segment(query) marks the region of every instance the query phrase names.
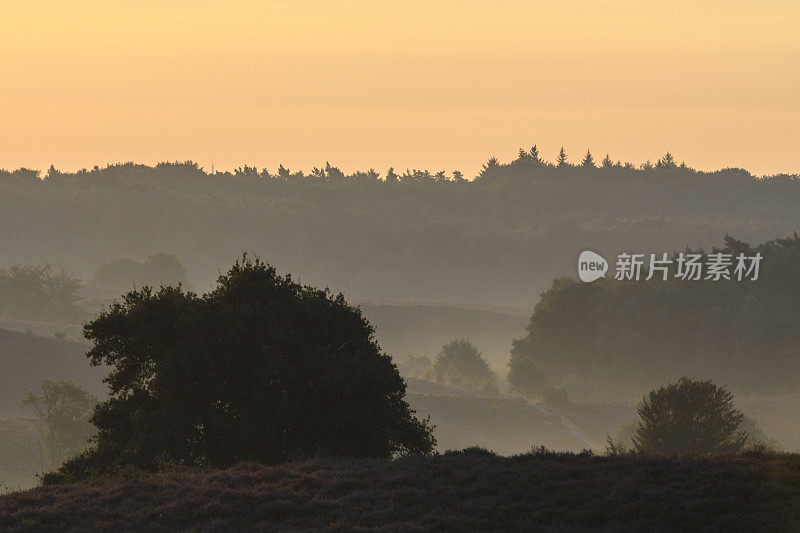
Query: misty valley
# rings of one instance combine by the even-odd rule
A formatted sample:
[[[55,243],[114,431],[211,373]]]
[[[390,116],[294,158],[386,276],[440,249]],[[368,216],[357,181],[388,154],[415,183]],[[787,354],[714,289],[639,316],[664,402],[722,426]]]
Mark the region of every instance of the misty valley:
[[[676,162],[671,154],[639,166],[606,158],[597,165],[589,151],[578,164],[544,161],[534,146],[506,164],[491,158],[477,177],[417,170],[345,173],[329,164],[310,173],[242,167],[233,172],[206,172],[195,163],[119,164],[75,172],[0,171],[0,492],[0,527],[75,528],[83,512],[122,529],[146,529],[155,522],[168,529],[194,529],[218,519],[221,528],[313,529],[338,522],[345,528],[517,529],[544,524],[556,528],[646,529],[655,522],[682,530],[712,517],[709,528],[791,529],[799,524],[800,434],[800,237],[796,234],[800,184],[796,175],[754,176],[738,168],[705,173]],[[672,257],[759,257],[757,279],[682,277],[676,260],[656,276],[615,277],[613,256],[634,250]],[[110,494],[127,494],[123,508],[104,503]],[[484,505],[508,511],[502,519],[483,509]],[[246,501],[262,502],[245,512],[235,510]],[[687,509],[687,487],[694,487],[691,513]],[[611,517],[599,508],[627,509]],[[220,494],[237,504],[219,506]]]

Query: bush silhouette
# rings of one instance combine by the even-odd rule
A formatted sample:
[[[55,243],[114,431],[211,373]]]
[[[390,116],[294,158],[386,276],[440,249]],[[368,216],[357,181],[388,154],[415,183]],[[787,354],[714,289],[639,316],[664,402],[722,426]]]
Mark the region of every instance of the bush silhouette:
[[[652,391],[644,398],[637,411],[641,418],[633,438],[634,450],[639,453],[673,455],[697,454],[702,455],[738,452],[744,447],[748,439],[747,433],[738,429],[744,417],[733,405],[733,395],[724,387],[717,386],[709,380],[696,381],[683,376],[676,382]]]
[[[431,374],[436,381],[453,385],[488,394],[498,394],[497,377],[476,347],[466,340],[461,339],[452,341],[444,346],[434,360]]]
[[[85,327],[85,336],[95,343],[88,355],[93,365],[108,364],[112,369],[106,379],[111,397],[96,408],[91,420],[99,430],[94,448],[61,467],[61,477],[69,479],[128,468],[155,469],[164,459],[188,465],[226,466],[241,461],[277,462],[319,454],[387,458],[394,454],[430,453],[436,444],[427,421],[417,421],[404,399],[405,385],[390,358],[381,352],[373,337],[373,330],[359,310],[348,305],[343,296],[295,283],[290,276],[281,277],[271,265],[245,257],[219,278],[216,289],[201,297],[177,287],[162,287],[157,293],[148,287],[130,292]]]

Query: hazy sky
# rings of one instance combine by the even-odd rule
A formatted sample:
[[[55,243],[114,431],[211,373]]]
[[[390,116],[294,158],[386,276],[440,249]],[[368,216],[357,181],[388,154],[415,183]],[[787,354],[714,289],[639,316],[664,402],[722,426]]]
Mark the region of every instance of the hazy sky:
[[[800,170],[800,1],[603,0],[538,2],[530,1],[217,1],[72,1],[0,0],[0,121],[0,168],[30,167],[72,169],[121,161],[195,160],[205,167],[232,168],[243,164],[310,169],[328,160],[344,169],[410,167],[464,171],[471,176],[489,156],[511,160],[519,147],[537,143],[551,161],[562,143],[575,161],[587,150],[639,163],[670,150],[681,160],[702,169],[741,166],[758,173]]]

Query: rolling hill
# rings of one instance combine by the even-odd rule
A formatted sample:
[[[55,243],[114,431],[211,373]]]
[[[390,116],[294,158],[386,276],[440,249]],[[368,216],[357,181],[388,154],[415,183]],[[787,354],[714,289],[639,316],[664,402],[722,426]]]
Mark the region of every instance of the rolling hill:
[[[410,457],[393,461],[361,459],[316,460],[267,466],[243,463],[226,470],[191,470],[124,478],[106,478],[73,485],[51,486],[0,496],[0,529],[11,531],[104,530],[168,531],[175,530],[227,531],[260,530],[346,531],[355,530],[454,531],[585,529],[613,531],[651,530],[788,531],[800,528],[800,459],[797,455],[759,454],[708,459],[612,457],[539,452],[508,458],[473,450],[429,457]]]

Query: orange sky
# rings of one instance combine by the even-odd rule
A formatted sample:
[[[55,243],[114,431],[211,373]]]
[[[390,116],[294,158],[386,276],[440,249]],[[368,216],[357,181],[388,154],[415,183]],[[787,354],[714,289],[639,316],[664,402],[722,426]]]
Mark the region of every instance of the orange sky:
[[[619,0],[536,1],[247,1],[2,0],[0,15],[0,168],[26,167],[73,169],[121,161],[195,160],[206,168],[230,169],[243,164],[308,170],[328,160],[344,169],[399,167],[460,170],[471,176],[492,154],[504,161],[513,158],[518,147],[537,143],[551,161],[562,143],[574,160],[587,150],[638,163],[657,158],[668,149],[698,169],[741,166],[757,173],[800,172],[800,1]]]

